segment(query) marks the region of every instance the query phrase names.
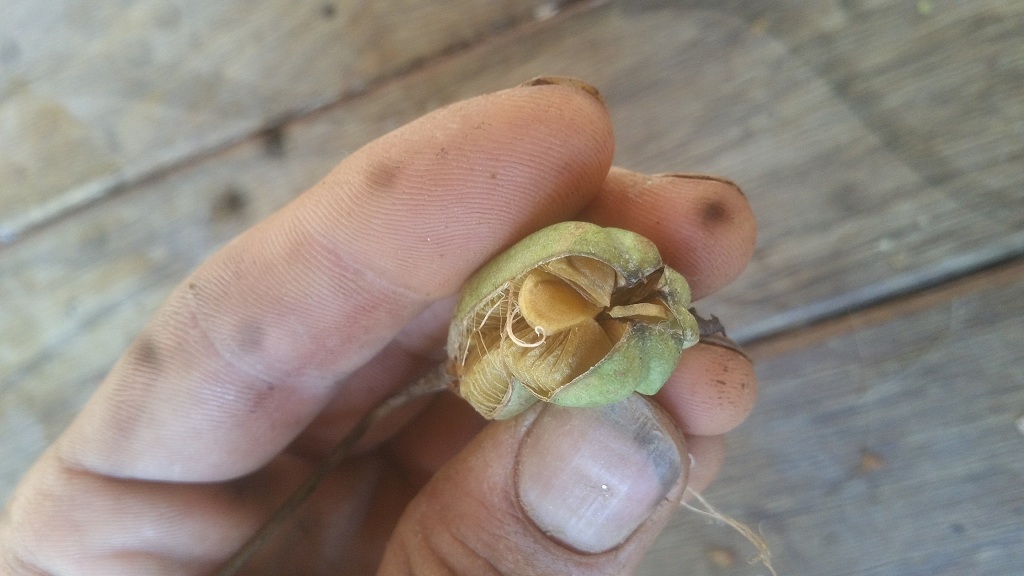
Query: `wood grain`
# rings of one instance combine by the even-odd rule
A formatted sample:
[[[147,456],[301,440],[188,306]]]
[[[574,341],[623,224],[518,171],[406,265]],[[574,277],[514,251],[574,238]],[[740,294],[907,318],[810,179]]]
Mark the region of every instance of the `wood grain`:
[[[0,220],[36,212],[38,228],[0,249],[0,494],[4,498],[41,449],[59,433],[167,292],[213,250],[299,193],[363,143],[443,104],[545,73],[578,75],[601,87],[613,115],[621,165],[652,172],[701,171],[726,174],[742,184],[760,220],[760,242],[754,262],[737,283],[705,303],[743,340],[757,339],[921,288],[1024,253],[1024,123],[1024,6],[1014,2],[939,3],[925,14],[912,2],[622,1],[577,10],[507,31],[409,70],[413,63],[443,51],[452,20],[408,26],[438,26],[433,45],[392,46],[360,69],[353,55],[316,53],[356,5],[337,5],[333,19],[306,5],[301,16],[238,13],[239,3],[225,2],[174,24],[200,33],[233,14],[232,32],[207,31],[206,44],[166,46],[177,36],[162,30],[157,3],[146,1],[127,11],[103,4],[80,31],[44,41],[45,27],[63,23],[69,14],[34,14],[24,2],[0,36],[0,188]],[[1021,411],[1019,370],[1011,370],[1022,329],[981,309],[980,297],[956,294],[945,317],[942,305],[844,336],[836,331],[824,345],[787,349],[762,367],[763,404],[736,438],[723,481],[710,494],[727,512],[755,522],[763,519],[785,573],[929,573],[919,566],[979,573],[1010,559],[996,547],[1021,537],[1006,524],[1020,494],[1006,483],[1021,471],[1006,459],[1020,440],[999,427],[1007,409]],[[655,573],[681,573],[671,559],[681,554],[698,574],[748,574],[735,540],[702,540],[703,521],[685,523],[650,560]],[[168,55],[152,78],[113,72],[131,69],[135,49]],[[993,288],[986,297],[1009,319],[1022,308],[1012,291]],[[741,561],[727,569],[707,566],[708,546],[730,547]],[[98,182],[105,200],[84,203],[66,191]],[[864,477],[853,473],[864,453],[878,456],[884,467]],[[969,541],[967,560],[953,560],[935,543]],[[939,450],[964,455],[957,465],[938,471]],[[907,537],[898,541],[867,530],[876,521]],[[485,25],[455,34],[461,44],[487,34]],[[952,317],[969,327],[955,338],[972,346],[952,346]],[[999,324],[998,337],[983,333],[974,315]],[[116,21],[125,29],[90,41]],[[132,86],[101,86],[116,76]],[[151,91],[170,99],[146,104]],[[914,513],[935,525],[918,525]]]
[[[743,349],[755,362],[774,359],[785,354],[816,345],[820,342],[885,323],[937,306],[944,305],[966,294],[1003,287],[1024,277],[1024,258],[1018,258],[938,285],[923,287],[912,293],[890,299],[878,304],[837,316],[809,325],[797,327],[774,336],[747,344]]]
[[[1014,422],[1024,414],[1024,376],[1019,355],[1024,343],[1020,320],[1024,304],[1024,276],[1018,268],[1013,282],[1002,278],[987,288],[959,295],[926,308],[760,362],[758,369],[763,399],[749,420],[727,439],[729,454],[721,476],[705,495],[722,511],[760,528],[770,542],[780,574],[943,576],[963,575],[996,576],[1018,573],[1024,561],[1024,439]],[[751,575],[765,572],[745,565],[754,549],[731,530],[682,510],[644,565],[641,575]],[[736,559],[731,568],[721,566],[725,557]]]
[[[760,249],[747,278],[720,296],[730,304],[743,303],[735,312],[743,325],[736,335],[747,340],[898,294],[1022,253],[1024,246],[1024,211],[1018,209],[1024,184],[1024,123],[1024,45],[1015,41],[1024,22],[1024,6],[1009,1],[933,5],[931,11],[903,2],[784,3],[771,10],[763,3],[730,2],[726,10],[745,19],[754,28],[784,42],[788,57],[783,66],[806,65],[814,79],[757,111],[764,115],[793,114],[792,131],[754,132],[739,145],[713,160],[728,163],[721,168],[746,185],[763,223]],[[817,88],[827,90],[839,107],[832,109],[805,98]],[[747,301],[755,288],[769,295],[770,301]],[[788,157],[789,150],[801,150],[806,153]],[[773,159],[761,165],[759,156]]]
[[[168,169],[305,112],[367,89],[429,59],[541,15],[546,0],[350,1],[319,0],[294,2],[283,0],[250,1],[149,0],[127,3],[111,0],[93,2],[5,0],[0,19],[0,191],[0,244],[69,211],[132,184],[153,172]]]

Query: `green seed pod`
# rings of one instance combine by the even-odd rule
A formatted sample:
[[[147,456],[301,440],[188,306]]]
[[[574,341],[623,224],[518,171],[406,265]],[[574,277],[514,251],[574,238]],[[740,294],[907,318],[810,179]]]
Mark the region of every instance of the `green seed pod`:
[[[654,243],[632,232],[580,222],[562,222],[530,235],[485,265],[465,285],[449,331],[447,348],[454,389],[485,417],[496,420],[512,417],[539,400],[575,407],[597,406],[621,400],[634,391],[649,395],[659,391],[677,365],[681,351],[699,340],[698,322],[688,310],[691,297],[689,286],[681,275],[664,265]]]

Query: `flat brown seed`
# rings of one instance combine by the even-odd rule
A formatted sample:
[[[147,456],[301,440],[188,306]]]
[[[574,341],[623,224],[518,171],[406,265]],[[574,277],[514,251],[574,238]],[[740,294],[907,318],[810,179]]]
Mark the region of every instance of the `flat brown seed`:
[[[605,263],[592,258],[580,256],[567,256],[550,261],[543,265],[543,269],[560,278],[573,287],[593,303],[603,308],[610,305],[612,293],[617,285],[617,273],[612,267]]]
[[[605,319],[600,320],[600,325],[605,332],[609,340],[613,346],[621,339],[628,329],[628,324],[626,320],[605,318]]]
[[[550,337],[541,345],[531,348],[523,348],[509,341],[503,342],[503,349],[510,370],[525,386],[542,398],[548,398],[564,386],[591,368],[608,354],[612,345],[602,327],[593,319],[587,319],[568,330]]]
[[[519,291],[517,299],[521,315],[531,326],[540,330],[542,335],[552,335],[563,331],[585,320],[591,319],[599,313],[601,308],[582,296],[577,290],[555,275],[539,270],[533,270],[526,277]]]
[[[608,315],[613,318],[637,318],[661,320],[669,320],[669,312],[663,305],[651,303],[638,303],[634,304],[616,306],[608,310]]]

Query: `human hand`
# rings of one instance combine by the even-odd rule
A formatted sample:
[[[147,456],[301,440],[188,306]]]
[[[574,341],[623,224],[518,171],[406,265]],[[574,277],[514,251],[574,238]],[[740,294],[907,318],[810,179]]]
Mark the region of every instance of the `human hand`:
[[[613,136],[607,111],[593,89],[565,79],[549,79],[450,105],[378,139],[347,158],[318,185],[223,248],[180,285],[124,355],[74,422],[38,460],[17,489],[0,521],[0,571],[4,574],[210,574],[244,543],[364,414],[440,361],[454,293],[478,266],[528,233],[559,220],[577,219],[634,230],[656,242],[666,263],[687,277],[696,298],[710,294],[737,276],[753,253],[754,218],[741,192],[727,181],[697,176],[649,176],[612,168]],[[245,574],[595,574],[631,572],[678,505],[686,486],[698,492],[711,483],[723,456],[721,435],[741,423],[753,406],[756,380],[749,361],[729,348],[700,344],[686,351],[676,373],[651,402],[636,395],[612,407],[580,410],[538,405],[510,420],[486,423],[464,402],[450,394],[414,403],[374,426],[347,461],[333,471],[282,534],[248,564]]]

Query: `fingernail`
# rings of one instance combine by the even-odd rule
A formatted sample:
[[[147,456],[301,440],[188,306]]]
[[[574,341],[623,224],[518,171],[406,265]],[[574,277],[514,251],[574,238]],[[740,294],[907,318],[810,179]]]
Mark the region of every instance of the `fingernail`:
[[[568,408],[546,404],[528,431],[518,456],[517,490],[521,505],[536,526],[562,545],[586,553],[604,552],[621,544],[648,518],[662,500],[681,489],[679,478],[686,471],[680,455],[679,435],[669,432],[667,418],[648,401],[635,394],[625,400],[600,408]]]
[[[702,181],[715,182],[727,185],[732,188],[745,197],[745,194],[739,186],[733,181],[724,177],[713,175],[694,173],[661,173],[653,176],[659,178],[672,178],[696,181]]]
[[[519,85],[525,87],[551,85],[557,85],[571,87],[583,91],[597,100],[603,105],[606,105],[603,97],[598,89],[592,85],[576,78],[559,76],[538,76]]]

